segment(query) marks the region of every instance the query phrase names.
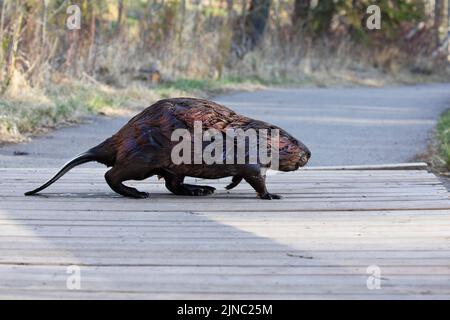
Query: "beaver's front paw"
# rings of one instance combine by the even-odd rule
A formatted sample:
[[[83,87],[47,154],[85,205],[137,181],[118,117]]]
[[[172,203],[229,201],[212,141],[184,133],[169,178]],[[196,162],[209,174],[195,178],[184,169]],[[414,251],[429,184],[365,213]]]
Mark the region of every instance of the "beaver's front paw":
[[[279,199],[283,198],[279,195],[270,193],[266,193],[262,195],[259,195],[260,198],[266,200]]]
[[[141,199],[149,198],[150,194],[146,192],[138,192],[134,194],[134,198]]]

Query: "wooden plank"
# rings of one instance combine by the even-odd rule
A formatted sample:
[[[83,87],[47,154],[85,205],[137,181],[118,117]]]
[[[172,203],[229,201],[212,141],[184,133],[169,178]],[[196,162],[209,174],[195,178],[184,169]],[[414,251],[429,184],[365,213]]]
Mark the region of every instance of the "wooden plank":
[[[227,282],[216,275],[198,275],[192,274],[187,277],[182,275],[171,275],[162,277],[158,275],[125,275],[120,282],[114,281],[121,274],[115,274],[110,276],[102,274],[87,274],[85,271],[82,286],[84,290],[93,291],[103,291],[152,292],[151,287],[161,288],[157,291],[194,292],[259,292],[263,291],[294,294],[301,292],[317,293],[329,290],[336,292],[340,287],[345,286],[347,292],[354,293],[368,291],[366,284],[368,274],[352,275],[274,275],[270,277],[263,275],[227,275]],[[419,276],[415,275],[411,276],[392,275],[383,279],[382,284],[387,292],[395,292],[400,289],[418,293],[421,286],[425,285],[436,292],[447,295],[446,287],[449,279],[445,276]],[[67,274],[57,274],[50,276],[21,277],[14,275],[15,279],[6,278],[0,285],[0,291],[11,287],[32,289],[55,290],[62,290],[66,288],[66,282]]]
[[[46,241],[37,241],[32,237],[1,237],[0,250],[14,250],[18,252],[25,250],[52,250],[63,248],[69,251],[74,250],[80,251],[85,249],[94,251],[107,250],[137,250],[143,246],[149,251],[155,250],[200,251],[210,250],[233,251],[281,251],[291,253],[298,250],[307,251],[324,251],[355,252],[364,251],[371,254],[375,254],[380,251],[385,252],[426,252],[444,251],[448,249],[449,243],[444,237],[438,238],[410,238],[408,243],[402,238],[393,238],[383,241],[376,239],[365,239],[357,244],[351,238],[327,239],[312,239],[306,246],[304,241],[297,239],[288,241],[284,238],[278,240],[287,247],[262,240],[257,241],[246,239],[237,239],[230,241],[218,238],[205,241],[199,238],[181,239],[151,239],[135,238],[124,241],[114,241],[109,238],[92,238],[56,237],[50,238]],[[393,251],[392,246],[393,240],[399,242]],[[304,254],[306,258],[314,255]],[[241,249],[232,249],[236,247]]]
[[[426,202],[439,201],[446,202],[449,200],[447,195],[443,194],[425,195],[406,195],[384,196],[370,196],[362,194],[363,195],[345,196],[330,196],[324,195],[323,197],[317,196],[298,196],[297,194],[283,193],[283,201],[295,201],[299,203],[306,202],[314,203],[319,201],[336,202],[404,202],[411,201]],[[211,201],[217,202],[233,198],[241,200],[249,198],[253,200],[257,196],[252,192],[250,193],[241,193],[236,197],[229,194],[224,194],[218,193],[214,196],[207,197],[215,199]],[[80,202],[102,204],[111,203],[110,198],[94,195],[84,202],[82,197],[72,197],[72,202]],[[158,197],[158,200],[166,199],[166,201],[171,201],[174,195],[170,194],[152,193],[152,197]],[[20,199],[14,198],[0,198],[0,201],[7,203],[9,202],[14,203]],[[51,198],[53,203],[66,202],[61,198],[65,195],[63,194],[58,197]],[[202,199],[202,202],[206,202],[210,199]]]
[[[79,257],[63,256],[22,256],[18,254],[14,256],[0,256],[0,264],[10,264],[31,265],[40,264],[63,265],[94,266],[118,266],[125,267],[124,273],[127,267],[136,265],[141,266],[198,266],[200,261],[208,261],[199,265],[212,266],[245,266],[249,267],[262,266],[274,267],[283,266],[310,266],[308,267],[337,266],[347,267],[350,266],[368,266],[372,265],[385,266],[442,266],[449,265],[449,259],[445,258],[425,259],[421,258],[413,259],[382,259],[384,258],[360,259],[325,260],[285,258],[280,255],[280,259],[259,257],[255,256],[241,257],[231,254],[224,254],[212,257],[208,255],[202,255],[179,257],[174,257],[169,254],[155,257],[127,257],[125,261],[122,256],[110,256],[101,258],[88,256],[83,256],[83,260],[81,263]]]
[[[300,201],[286,197],[283,201],[262,201],[251,195],[244,197],[235,197],[231,196],[220,198],[209,197],[196,199],[188,198],[181,200],[180,197],[173,196],[169,199],[162,199],[155,196],[150,199],[143,199],[136,201],[126,199],[105,201],[100,205],[95,206],[97,211],[121,211],[125,212],[132,211],[160,211],[160,212],[177,210],[181,207],[187,211],[201,211],[208,205],[210,212],[233,211],[241,212],[266,211],[334,211],[353,210],[357,211],[410,210],[450,210],[450,200],[419,201],[415,200],[409,201],[336,201],[332,202],[314,201]],[[55,201],[51,198],[42,198],[33,197],[33,199],[27,200],[20,202],[2,202],[2,210],[8,210],[13,209],[25,211],[49,211],[53,210],[68,211],[74,210],[81,211],[91,211],[95,202],[82,201],[78,202],[72,201],[68,202],[60,201]]]
[[[415,162],[413,163],[387,164],[375,165],[357,165],[343,166],[313,167],[306,167],[302,170],[321,170],[319,171],[330,170],[334,171],[337,170],[425,170],[429,167],[426,163],[422,162]]]
[[[331,223],[328,219],[321,221],[312,220],[314,221],[303,220],[297,217],[287,220],[261,221],[258,219],[236,220],[238,221],[227,220],[225,225],[232,226],[250,228],[259,228],[272,227],[277,230],[309,228],[319,228],[323,229],[330,228],[334,229],[338,228],[351,229],[349,228],[371,227],[378,228],[383,227],[387,228],[395,225],[401,228],[425,228],[429,227],[436,228],[450,226],[450,217],[438,218],[431,220],[423,218],[413,219],[398,219],[387,218],[368,222],[364,219],[354,219],[343,221],[336,219]],[[192,228],[216,228],[225,226],[218,223],[225,221],[205,220],[198,221],[186,220],[182,221],[174,220],[165,221],[145,220],[136,220],[132,221],[119,219],[115,220],[107,219],[86,220],[72,219],[42,219],[39,217],[32,219],[0,219],[0,226],[5,226],[10,227],[22,225],[28,227],[40,226],[51,227],[83,227],[102,228],[126,226],[126,227],[147,228],[169,228],[173,227]]]
[[[168,250],[168,246],[164,247],[148,246],[144,249],[123,245],[121,247],[115,246],[103,246],[99,247],[89,246],[69,246],[70,252],[64,249],[60,249],[53,246],[43,246],[31,248],[18,248],[13,245],[8,248],[1,248],[1,255],[5,260],[14,258],[21,255],[33,258],[37,256],[49,258],[54,257],[66,257],[82,255],[86,257],[102,259],[106,256],[104,251],[106,247],[108,251],[108,258],[116,258],[126,255],[130,258],[135,259],[148,259],[155,258],[156,261],[162,257],[167,257],[168,262],[178,259],[186,259],[187,255],[191,261],[205,256],[211,257],[213,260],[219,257],[251,258],[253,255],[259,259],[270,261],[271,258],[289,261],[293,259],[318,260],[322,263],[333,261],[337,262],[343,260],[354,263],[357,261],[372,261],[377,260],[384,261],[411,260],[425,259],[450,262],[450,252],[446,250],[343,250],[338,251],[334,250],[321,250],[317,249],[312,253],[303,251],[305,250],[287,249],[282,246],[273,246],[270,248],[254,247],[251,251],[248,247],[234,248],[230,247],[222,248],[220,252],[211,246],[200,246],[196,250],[192,245],[177,248],[177,250]],[[39,247],[39,251],[35,249]],[[235,263],[239,263],[238,259]]]
[[[111,238],[103,238],[96,241],[92,238],[83,238],[84,242],[79,239],[69,238],[48,238],[48,246],[42,245],[29,245],[25,242],[21,241],[22,245],[11,245],[10,248],[15,248],[19,251],[26,248],[38,250],[51,247],[64,248],[69,251],[73,249],[91,247],[100,250],[107,250],[114,247],[115,248],[125,250],[133,246],[143,247],[147,247],[151,250],[158,246],[167,250],[191,250],[195,251],[195,248],[215,247],[218,250],[226,250],[233,246],[239,246],[250,251],[257,251],[265,248],[281,251],[280,246],[276,246],[264,241],[253,241],[250,239],[225,239],[221,240],[217,239],[210,240],[192,239],[179,239],[177,240],[171,239],[164,241],[166,239],[133,239],[119,243],[115,247],[110,243],[117,243]],[[329,239],[325,240],[319,239],[311,239],[308,244],[303,246],[304,240],[281,239],[281,245],[289,248],[287,252],[298,250],[308,251],[310,255],[304,254],[305,257],[310,257],[315,251],[328,249],[337,251],[354,250],[383,250],[387,251],[392,250],[392,243],[396,241],[399,243],[394,249],[399,251],[404,250],[418,251],[437,250],[447,250],[450,243],[443,238],[426,238],[420,241],[416,238],[396,238],[383,241],[379,241],[375,239],[366,239],[355,245],[355,239],[341,239]],[[206,241],[210,245],[203,245]],[[83,254],[78,256],[83,258]]]
[[[226,224],[234,221],[238,222],[253,221],[266,221],[270,222],[281,221],[314,221],[336,223],[347,223],[350,221],[362,221],[366,223],[380,220],[388,223],[397,222],[401,222],[407,220],[413,220],[421,222],[425,220],[446,219],[448,216],[448,210],[434,210],[430,211],[416,210],[391,211],[387,210],[381,211],[294,211],[253,211],[249,212],[235,211],[218,211],[214,212],[204,211],[163,211],[165,212],[137,210],[130,212],[118,211],[116,210],[104,211],[93,210],[89,211],[78,211],[80,210],[66,211],[57,210],[51,211],[41,211],[23,210],[19,209],[0,210],[0,217],[14,221],[42,219],[51,220],[63,220],[108,221],[112,220],[119,221],[149,221],[174,223],[193,222],[204,222],[215,221]]]
[[[0,299],[13,299],[19,297],[26,300],[47,299],[61,299],[62,296],[66,299],[106,299],[110,300],[135,299],[145,299],[166,300],[171,299],[178,300],[182,300],[189,296],[189,299],[199,300],[203,299],[224,300],[253,300],[276,299],[289,300],[300,299],[304,300],[315,299],[334,299],[339,300],[360,299],[379,300],[377,299],[414,300],[448,300],[449,294],[438,294],[432,295],[421,292],[405,294],[401,292],[388,293],[373,292],[374,290],[370,292],[347,293],[342,291],[329,293],[324,292],[318,293],[303,293],[299,292],[295,294],[289,293],[265,293],[261,292],[257,293],[253,292],[238,293],[234,292],[228,293],[218,293],[210,292],[206,293],[167,292],[113,292],[65,290],[32,290],[8,289],[4,291],[0,291]]]
[[[433,174],[412,165],[387,171],[379,167],[309,169],[298,172],[268,176],[270,190],[286,195],[282,201],[263,201],[255,198],[253,190],[244,183],[230,193],[220,190],[215,196],[198,198],[178,197],[169,194],[162,183],[153,179],[127,183],[152,193],[151,199],[143,200],[126,199],[111,192],[103,179],[104,169],[77,168],[39,197],[23,197],[22,192],[40,184],[58,169],[0,169],[0,265],[0,297],[43,298],[47,297],[64,298],[229,298],[362,298],[450,298],[450,201],[446,190]],[[66,267],[72,263],[82,267],[82,290],[77,292],[65,289]],[[367,266],[376,264],[382,269],[383,289],[371,291],[366,288]],[[222,189],[231,179],[212,180],[188,179],[197,183],[210,184]]]
[[[155,266],[151,267],[131,266],[129,268],[131,276],[141,276],[150,275],[154,276],[173,275],[189,275],[193,274],[198,275],[255,275],[260,276],[269,274],[282,275],[304,275],[308,276],[333,275],[351,276],[352,275],[367,275],[367,266],[354,266],[343,268],[338,266],[302,267],[293,267],[289,266],[273,267],[258,266],[252,267],[218,266]],[[4,276],[17,275],[17,277],[31,277],[35,276],[50,277],[54,275],[65,275],[67,271],[67,266],[41,265],[16,265],[0,264],[0,275]],[[425,276],[447,276],[449,271],[450,266],[419,266],[410,265],[406,266],[383,266],[383,274],[387,277],[391,275],[410,276],[420,275]],[[81,272],[102,274],[106,276],[123,273],[123,268],[118,266],[83,266]]]
[[[24,290],[16,289],[8,289],[4,291],[0,291],[0,298],[5,299],[13,299],[19,297],[32,300],[41,299],[61,299],[62,296],[66,299],[106,299],[110,300],[135,299],[143,300],[141,299],[169,300],[167,299],[182,300],[187,298],[197,300],[205,299],[222,300],[256,300],[273,299],[292,300],[303,299],[301,300],[318,299],[334,299],[338,300],[361,299],[377,300],[381,299],[410,300],[449,300],[449,294],[424,294],[424,292],[411,292],[407,295],[402,292],[381,293],[377,290],[351,293],[339,291],[340,292],[332,292],[328,291],[317,293],[305,293],[299,292],[295,294],[289,293],[281,293],[273,292],[269,293],[259,292],[260,293],[250,292],[239,293],[233,292],[218,293],[210,292],[204,293],[200,292],[192,293],[169,291],[171,292],[128,292],[124,291],[118,292],[105,291],[49,290],[34,290],[28,289]]]
[[[181,237],[185,237],[194,234],[210,238],[216,235],[217,237],[238,235],[242,234],[242,229],[234,228],[230,225],[215,224],[210,226],[204,225],[187,227],[183,225],[170,226],[148,225],[109,225],[105,226],[99,225],[34,225],[20,226],[14,225],[0,225],[0,232],[4,236],[8,236],[15,235],[19,236],[28,235],[30,232],[44,236],[47,235],[62,236],[67,235],[89,235],[101,232],[102,236],[127,235],[133,234],[146,236],[149,235],[157,237],[171,234]],[[421,235],[430,236],[445,236],[450,234],[450,225],[406,225],[402,224],[394,225],[376,226],[365,225],[362,231],[361,225],[351,226],[347,225],[342,227],[338,226],[333,227],[306,225],[290,225],[278,226],[274,228],[270,225],[246,227],[246,229],[254,233],[263,233],[269,237],[274,237],[278,235],[286,237],[296,237],[300,238],[307,237],[323,236],[336,237],[367,237],[387,235],[394,231],[396,237],[403,237],[409,234],[417,236]]]

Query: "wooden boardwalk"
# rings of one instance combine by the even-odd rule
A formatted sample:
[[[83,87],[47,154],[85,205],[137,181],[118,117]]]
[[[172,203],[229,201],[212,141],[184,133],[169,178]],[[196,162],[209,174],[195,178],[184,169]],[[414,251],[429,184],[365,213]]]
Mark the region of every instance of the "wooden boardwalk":
[[[0,298],[115,298],[192,299],[196,298],[233,299],[368,298],[450,298],[450,205],[449,194],[433,174],[419,168],[411,170],[342,170],[338,169],[306,170],[267,177],[270,191],[284,195],[284,200],[260,201],[245,182],[230,193],[222,189],[229,180],[207,181],[218,188],[217,194],[209,197],[182,197],[171,195],[157,179],[130,183],[152,193],[151,198],[142,200],[127,199],[112,193],[102,178],[106,169],[90,169],[78,168],[69,173],[40,196],[24,197],[23,192],[39,185],[57,169],[0,169]],[[81,290],[67,288],[67,279],[74,276],[66,271],[71,264],[80,267]],[[381,272],[372,276],[366,272],[369,266]]]

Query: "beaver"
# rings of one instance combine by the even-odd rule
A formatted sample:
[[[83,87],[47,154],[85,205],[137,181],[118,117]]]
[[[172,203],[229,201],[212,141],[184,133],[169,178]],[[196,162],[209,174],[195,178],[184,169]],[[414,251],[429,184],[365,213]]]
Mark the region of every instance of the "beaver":
[[[203,163],[197,164],[183,163],[175,165],[171,158],[171,150],[178,141],[172,141],[172,133],[177,129],[185,129],[189,132],[193,131],[195,121],[201,121],[202,129],[214,128],[223,134],[227,129],[279,129],[279,158],[278,171],[293,171],[306,164],[311,156],[311,152],[305,145],[285,131],[278,127],[262,121],[252,119],[239,114],[224,106],[208,100],[189,98],[172,98],[158,101],[135,116],[115,134],[98,145],[77,156],[65,164],[57,174],[37,189],[25,193],[25,195],[33,195],[48,187],[74,167],[91,161],[95,161],[112,168],[105,173],[105,180],[112,190],[123,196],[135,198],[147,198],[149,194],[127,186],[122,183],[128,180],[142,180],[157,174],[158,178],[164,178],[167,189],[176,195],[198,196],[211,194],[215,191],[215,187],[187,184],[183,182],[186,176],[209,179],[232,177],[232,182],[225,188],[230,189],[235,187],[243,180],[249,183],[261,199],[279,199],[280,196],[268,192],[265,183],[265,171],[270,164],[253,163],[233,164],[207,164]]]

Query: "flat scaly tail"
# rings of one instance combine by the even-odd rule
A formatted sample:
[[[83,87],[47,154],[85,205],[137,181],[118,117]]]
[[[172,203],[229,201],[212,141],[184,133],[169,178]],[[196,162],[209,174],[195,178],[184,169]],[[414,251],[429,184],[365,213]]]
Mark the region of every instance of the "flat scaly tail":
[[[92,161],[96,161],[96,158],[94,153],[88,151],[79,155],[65,164],[56,175],[49,180],[44,184],[36,189],[29,191],[25,193],[26,196],[33,195],[41,191],[49,186],[55,182],[66,173],[73,168],[84,163],[90,162]]]

